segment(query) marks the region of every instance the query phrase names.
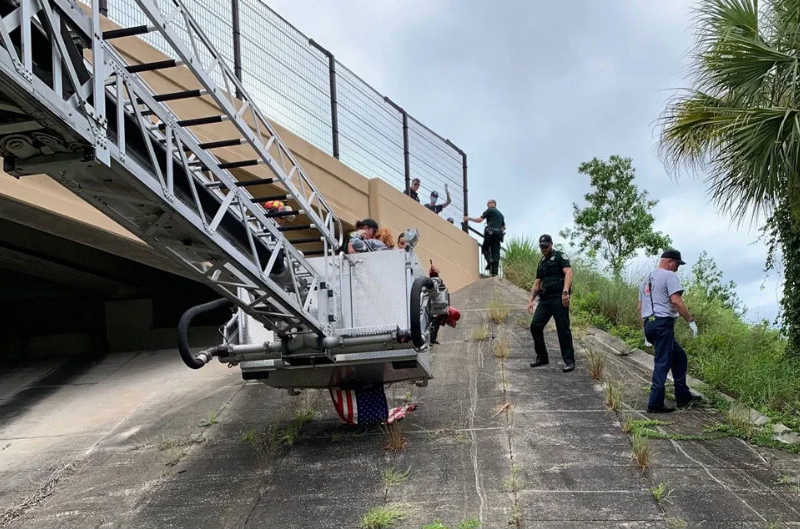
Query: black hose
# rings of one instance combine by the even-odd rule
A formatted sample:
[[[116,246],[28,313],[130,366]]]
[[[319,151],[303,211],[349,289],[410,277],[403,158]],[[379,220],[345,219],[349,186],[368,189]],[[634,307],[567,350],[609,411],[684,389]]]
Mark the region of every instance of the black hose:
[[[213,311],[217,309],[232,304],[227,298],[221,298],[216,300],[191,307],[182,314],[178,323],[178,348],[182,359],[187,366],[193,369],[198,369],[204,366],[206,362],[199,359],[192,353],[189,346],[188,335],[189,328],[193,319],[200,314]]]

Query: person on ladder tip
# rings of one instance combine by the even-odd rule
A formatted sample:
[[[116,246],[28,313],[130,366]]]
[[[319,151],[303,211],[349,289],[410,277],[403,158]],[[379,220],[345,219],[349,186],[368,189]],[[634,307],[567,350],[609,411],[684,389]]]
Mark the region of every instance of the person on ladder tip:
[[[492,276],[497,276],[499,267],[501,241],[502,243],[505,231],[505,223],[503,214],[497,208],[496,200],[492,199],[487,202],[487,208],[480,217],[472,218],[464,215],[464,223],[471,221],[480,223],[486,220],[486,226],[484,232],[484,239],[482,247],[482,252],[487,262],[487,266]]]
[[[573,342],[570,328],[569,307],[573,273],[568,259],[559,251],[554,250],[551,235],[543,234],[539,239],[539,247],[543,256],[539,263],[528,306],[528,310],[533,316],[530,328],[534,342],[536,357],[535,361],[530,363],[531,368],[549,364],[548,354],[544,338],[544,328],[550,318],[554,317],[562,358],[564,363],[563,372],[574,371],[575,364]],[[539,302],[534,313],[534,300],[539,295]]]

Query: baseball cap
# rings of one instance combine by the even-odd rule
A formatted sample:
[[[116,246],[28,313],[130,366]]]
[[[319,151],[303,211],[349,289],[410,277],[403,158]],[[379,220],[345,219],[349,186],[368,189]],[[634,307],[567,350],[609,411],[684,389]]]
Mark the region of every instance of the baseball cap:
[[[546,244],[544,243],[551,244],[553,243],[551,236],[548,234],[544,234],[540,236],[539,241],[540,244]]]
[[[439,195],[437,191],[433,190],[430,195],[432,196],[430,197],[434,197],[438,198]]]
[[[673,259],[678,261],[681,266],[687,264],[681,259],[681,254],[678,250],[672,249],[667,249],[662,253],[661,258]]]

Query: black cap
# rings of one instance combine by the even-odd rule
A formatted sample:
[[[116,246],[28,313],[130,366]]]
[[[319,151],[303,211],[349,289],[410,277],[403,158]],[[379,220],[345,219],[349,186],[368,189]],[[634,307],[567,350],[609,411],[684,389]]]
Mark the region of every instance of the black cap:
[[[542,234],[539,239],[539,243],[542,244],[547,243],[552,244],[552,239],[550,235],[548,234]]]
[[[434,190],[430,192],[431,197],[437,197],[437,199],[439,195],[437,191],[435,190]]]
[[[367,218],[360,221],[363,228],[364,227],[373,228],[373,229],[378,230],[378,223],[374,220],[370,218]]]
[[[687,264],[681,259],[681,254],[678,250],[672,249],[667,249],[662,253],[661,258],[673,259],[678,261],[681,266]]]

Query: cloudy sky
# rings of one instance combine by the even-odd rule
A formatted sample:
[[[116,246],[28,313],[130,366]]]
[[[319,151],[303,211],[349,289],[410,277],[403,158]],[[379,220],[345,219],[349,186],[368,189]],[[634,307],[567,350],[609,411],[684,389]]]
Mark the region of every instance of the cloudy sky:
[[[656,229],[668,233],[691,265],[704,248],[715,258],[728,279],[734,280],[753,320],[774,318],[780,293],[778,277],[762,272],[766,251],[755,227],[733,225],[708,202],[702,177],[671,178],[658,157],[656,121],[666,101],[677,89],[688,87],[688,53],[693,43],[692,0],[567,1],[560,2],[445,0],[273,0],[268,4],[308,35],[333,51],[337,59],[444,137],[448,137],[468,153],[470,170],[470,211],[481,212],[486,198],[495,197],[513,235],[555,234],[572,221],[572,201],[579,201],[588,190],[587,179],[577,173],[577,165],[593,157],[606,158],[614,153],[633,158],[638,185],[660,201],[655,210]],[[640,261],[630,267],[634,276],[648,265]]]

